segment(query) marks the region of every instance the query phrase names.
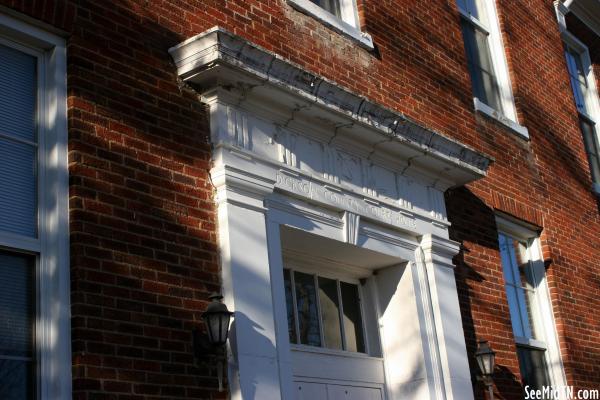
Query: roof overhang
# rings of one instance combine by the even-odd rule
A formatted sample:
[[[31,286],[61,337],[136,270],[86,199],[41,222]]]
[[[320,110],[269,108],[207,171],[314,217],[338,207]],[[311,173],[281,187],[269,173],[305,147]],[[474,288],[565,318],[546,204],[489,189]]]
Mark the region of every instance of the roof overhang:
[[[600,0],[567,0],[561,3],[562,13],[566,15],[567,13],[572,12],[580,20],[599,36],[600,36]]]
[[[215,27],[185,41],[169,50],[181,79],[190,85],[201,94],[213,91],[218,87],[235,89],[243,93],[244,99],[257,98],[275,108],[287,107],[297,117],[302,117],[309,121],[328,122],[337,134],[343,134],[361,143],[371,143],[378,153],[382,153],[387,159],[394,158],[421,167],[443,179],[450,186],[458,186],[485,176],[491,158],[437,132],[422,126],[400,113],[393,111],[356,94],[281,57],[219,27]]]

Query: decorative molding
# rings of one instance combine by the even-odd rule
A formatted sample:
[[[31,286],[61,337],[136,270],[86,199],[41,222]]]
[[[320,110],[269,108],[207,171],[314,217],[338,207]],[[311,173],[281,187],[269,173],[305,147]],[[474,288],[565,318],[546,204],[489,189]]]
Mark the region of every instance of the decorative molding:
[[[430,213],[432,218],[440,220],[446,220],[446,214],[444,197],[443,192],[439,190],[429,186],[428,191],[429,202],[431,210]]]
[[[418,247],[414,242],[402,238],[397,235],[393,235],[385,233],[378,229],[374,229],[370,227],[365,226],[361,226],[359,232],[361,234],[367,237],[402,248],[413,251]]]
[[[281,170],[277,173],[275,187],[277,188],[320,203],[329,205],[337,209],[346,210],[364,217],[403,229],[415,230],[417,226],[415,218],[392,208],[386,205],[371,202],[352,194],[334,187],[323,184],[315,179],[311,179],[304,176],[291,174],[285,170]]]
[[[452,240],[439,237],[429,234],[422,236],[420,247],[422,249],[425,262],[429,264],[444,266],[451,268],[455,267],[451,259],[460,252],[460,244]]]
[[[342,229],[344,225],[344,221],[338,217],[324,212],[315,210],[314,207],[308,207],[299,200],[292,199],[286,196],[282,196],[275,194],[265,200],[266,205],[269,209],[273,209],[283,211],[293,215],[301,216],[308,220],[320,222],[338,229]]]
[[[366,130],[364,137],[376,138],[375,142],[380,143],[387,137],[391,144],[380,151],[411,150],[411,157],[424,159],[426,165],[429,158],[438,160],[429,167],[434,168],[441,161],[444,166],[438,173],[448,175],[452,184],[462,184],[484,176],[491,161],[490,157],[484,155],[436,132],[419,125],[402,114],[388,109],[333,83],[223,29],[216,27],[189,39],[169,50],[177,66],[178,74],[186,81],[203,91],[219,85],[240,91],[242,98],[248,100],[255,92],[257,96],[269,89],[281,91],[280,104],[292,98],[293,117],[316,108],[321,112],[330,113],[346,121],[340,125],[349,126],[353,130]]]
[[[350,277],[354,279],[360,279],[372,275],[373,271],[363,267],[350,264],[347,262],[339,262],[334,259],[298,251],[283,247],[282,254],[285,266],[294,269],[299,269],[300,271],[315,270],[334,276]]]
[[[360,220],[360,216],[354,213],[346,211],[343,218],[344,224],[344,238],[346,242],[357,246]]]

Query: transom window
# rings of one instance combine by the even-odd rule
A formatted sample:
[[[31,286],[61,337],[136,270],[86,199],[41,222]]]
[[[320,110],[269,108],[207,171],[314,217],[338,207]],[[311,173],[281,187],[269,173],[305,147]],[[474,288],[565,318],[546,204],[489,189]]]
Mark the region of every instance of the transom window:
[[[533,253],[537,251],[536,237],[519,237],[513,234],[499,232],[499,244],[511,321],[517,349],[523,383],[531,387],[540,389],[544,386],[550,385],[550,381],[546,359],[547,346],[542,326],[538,321],[540,317],[538,287],[542,281],[543,276],[539,276],[544,268],[536,268],[533,261],[538,258]]]
[[[345,281],[288,269],[284,269],[284,278],[290,343],[356,352],[366,353],[363,321],[361,308],[360,291],[359,285]]]

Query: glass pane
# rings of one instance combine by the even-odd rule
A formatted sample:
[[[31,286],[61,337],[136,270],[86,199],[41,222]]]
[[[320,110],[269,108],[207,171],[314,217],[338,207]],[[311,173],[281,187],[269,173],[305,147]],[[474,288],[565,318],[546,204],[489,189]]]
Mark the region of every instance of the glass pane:
[[[292,291],[291,275],[289,270],[284,269],[284,280],[286,303],[287,314],[288,326],[288,331],[290,343],[297,343],[296,331],[295,329],[293,296]]]
[[[545,350],[541,350],[518,346],[517,347],[518,356],[523,383],[524,386],[530,385],[530,389],[538,390],[543,388],[541,386],[549,386],[550,384],[545,357]]]
[[[33,296],[33,285],[34,257],[0,252],[0,356],[32,357],[33,329],[33,321],[34,305],[32,300]]]
[[[324,346],[329,348],[338,349],[343,349],[342,342],[340,318],[339,302],[337,288],[337,283],[335,280],[319,277],[319,296],[324,337]]]
[[[524,327],[523,328],[521,313],[519,306],[519,302],[517,294],[517,290],[514,286],[506,285],[507,299],[509,306],[511,321],[512,326],[514,335],[520,337],[527,337],[527,333]]]
[[[318,5],[337,17],[341,18],[341,15],[340,0],[310,0],[314,3]]]
[[[485,26],[489,25],[488,24],[488,20],[484,2],[486,0],[457,0],[457,4],[459,9],[470,15],[476,19]]]
[[[36,162],[36,150],[35,146],[19,143],[9,140],[0,138],[0,231],[8,232],[33,237],[37,236],[37,207]]]
[[[0,358],[0,399],[5,400],[17,400],[34,399],[34,382],[32,370],[32,362],[28,361],[10,360]]]
[[[36,107],[36,90],[37,86],[36,77],[36,58],[15,49],[0,44],[0,133],[25,139],[31,141],[35,141]]]
[[[510,238],[501,233],[499,235],[499,245],[504,275],[505,281],[511,284],[516,284],[514,274],[512,270],[512,265],[510,251]]]
[[[315,276],[297,272],[294,272],[295,287],[299,328],[300,334],[300,343],[315,346],[321,346],[320,331],[317,305],[316,298],[316,291],[314,277]]]
[[[531,264],[529,261],[529,248],[526,242],[518,241],[505,234],[499,234],[499,244],[504,276],[506,282],[507,298],[511,315],[511,319],[514,335],[525,338],[532,338],[536,335],[533,329],[534,326],[532,318],[532,304],[534,304],[535,289],[536,285]]]
[[[586,97],[588,90],[588,85],[586,72],[582,60],[582,54],[573,49],[568,47],[566,52],[567,64],[569,70],[571,86],[573,91],[576,105],[579,110],[589,114],[591,111],[586,101]]]
[[[361,315],[359,294],[357,285],[349,284],[350,283],[340,282],[340,286],[342,299],[342,303],[344,318],[344,327],[346,342],[346,351],[365,352],[363,332],[363,324]]]

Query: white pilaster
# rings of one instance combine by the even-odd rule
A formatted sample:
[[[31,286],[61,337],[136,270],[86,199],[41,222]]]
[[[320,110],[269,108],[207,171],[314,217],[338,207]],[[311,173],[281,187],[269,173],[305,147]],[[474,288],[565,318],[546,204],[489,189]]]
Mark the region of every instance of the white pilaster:
[[[225,166],[218,166],[210,172],[217,191],[219,235],[224,301],[235,313],[230,339],[229,375],[231,399],[261,399],[276,400],[281,399],[280,378],[276,345],[276,334],[267,244],[267,227],[264,206],[264,197],[273,191],[274,181]]]
[[[422,237],[419,249],[417,249],[417,261],[423,263],[426,273],[431,309],[432,326],[428,328],[428,335],[436,344],[431,355],[434,372],[436,370],[441,371],[441,377],[438,378],[443,394],[438,391],[437,398],[449,400],[468,400],[473,399],[472,384],[468,362],[454,272],[452,257],[459,252],[459,244],[453,241],[428,234]]]

